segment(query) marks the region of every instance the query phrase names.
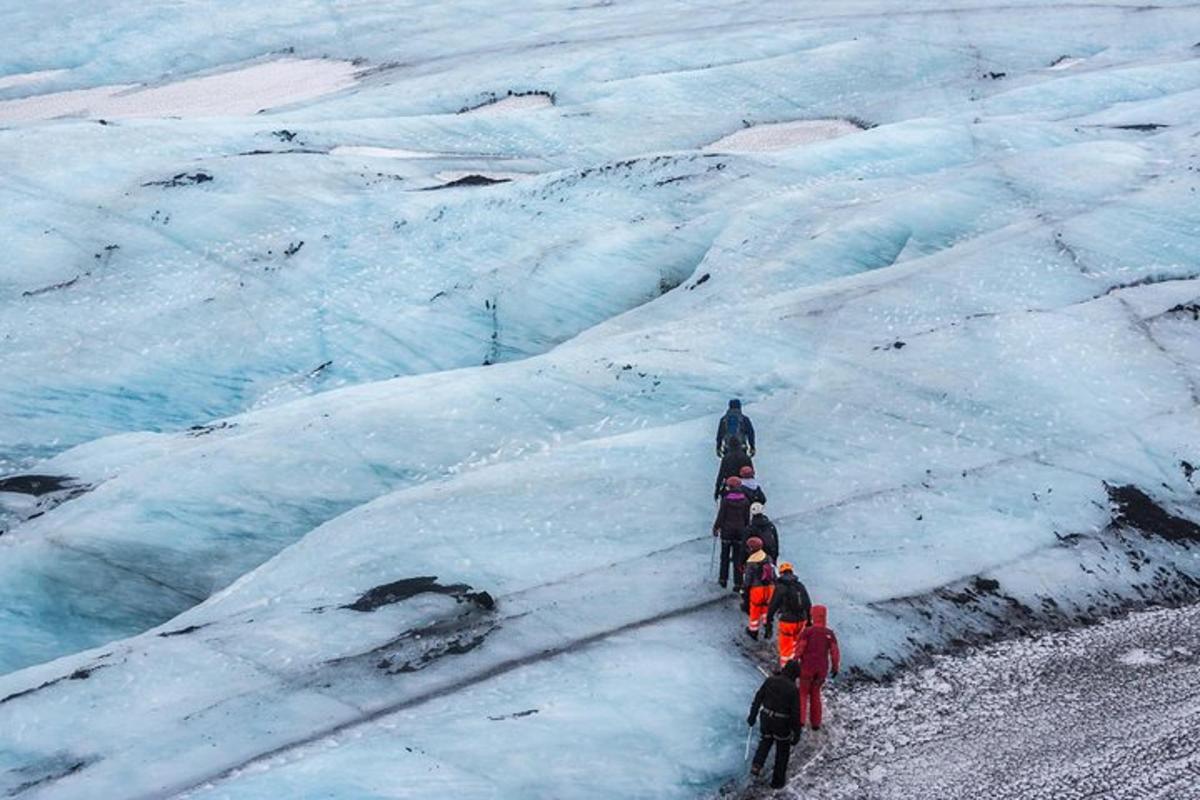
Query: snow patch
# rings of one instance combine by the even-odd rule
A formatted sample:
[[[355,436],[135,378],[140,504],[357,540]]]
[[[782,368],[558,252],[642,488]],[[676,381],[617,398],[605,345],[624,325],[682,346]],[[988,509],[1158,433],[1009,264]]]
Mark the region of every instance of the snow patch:
[[[66,69],[52,69],[4,76],[0,78],[0,90],[12,88],[46,81],[65,74],[71,71]]]
[[[1129,666],[1154,666],[1163,664],[1165,660],[1163,657],[1153,652],[1140,648],[1135,648],[1124,653],[1116,659],[1120,663]]]
[[[531,94],[510,95],[474,108],[463,111],[464,115],[491,116],[523,111],[532,111],[554,106],[553,100],[548,94],[540,93],[529,93]]]
[[[354,156],[376,158],[405,159],[424,159],[442,157],[440,153],[410,150],[399,148],[390,148],[370,146],[337,146],[330,151],[330,155],[337,156]]]
[[[121,84],[51,93],[0,102],[0,122],[27,122],[72,117],[124,119],[166,117],[199,117],[240,115],[308,100],[354,85],[358,69],[349,62],[324,59],[281,59],[204,76],[190,78],[161,85]]]
[[[744,129],[728,135],[704,147],[704,151],[735,152],[760,152],[780,150],[837,138],[863,130],[858,125],[843,119],[817,119],[758,125]]]

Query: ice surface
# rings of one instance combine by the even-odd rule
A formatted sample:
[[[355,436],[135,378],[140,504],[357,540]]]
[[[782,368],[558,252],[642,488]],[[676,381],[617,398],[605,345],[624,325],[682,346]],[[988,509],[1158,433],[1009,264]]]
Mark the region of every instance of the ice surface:
[[[15,11],[4,35],[0,73],[54,72],[5,96],[203,81],[254,59],[341,65],[352,84],[298,103],[278,93],[220,118],[28,121],[0,131],[1,234],[14,257],[0,265],[0,466],[71,477],[88,491],[66,499],[0,495],[8,526],[0,552],[0,790],[28,797],[147,797],[194,789],[205,797],[402,796],[410,785],[476,797],[697,796],[737,771],[747,694],[758,675],[733,645],[742,620],[708,575],[712,424],[729,396],[742,395],[762,437],[758,462],[787,555],[835,618],[849,666],[881,675],[928,647],[1094,616],[1117,606],[1190,597],[1198,571],[1192,550],[1137,526],[1196,518],[1199,226],[1194,8],[1161,6],[849,2],[838,6],[549,4],[501,15],[472,4],[295,3],[271,6],[90,4],[46,36],[46,8]],[[727,134],[846,118],[872,125],[849,136],[744,152],[705,151]],[[366,612],[345,608],[374,588],[423,575],[493,596],[496,609],[430,592]],[[1158,505],[1121,510],[1113,492],[1128,485]],[[462,177],[524,178],[428,191]],[[480,767],[480,740],[503,768]],[[1085,63],[1050,70],[1065,53]]]
[[[279,59],[214,74],[151,86],[124,84],[38,95],[0,102],[0,123],[18,123],[72,116],[111,119],[128,119],[148,117],[202,117],[247,115],[260,110],[309,100],[354,85],[357,69],[348,62],[312,59]],[[39,81],[65,72],[52,70],[36,74]],[[17,76],[23,84],[33,76]],[[6,88],[0,79],[0,88]]]

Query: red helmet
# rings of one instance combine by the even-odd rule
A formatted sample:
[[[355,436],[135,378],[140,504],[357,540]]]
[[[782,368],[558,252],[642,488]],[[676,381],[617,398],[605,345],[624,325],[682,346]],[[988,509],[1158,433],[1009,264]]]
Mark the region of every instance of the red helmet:
[[[733,489],[740,488],[742,484],[741,479],[737,476],[731,476],[726,479],[725,483],[726,487]]]
[[[746,543],[747,550],[752,553],[762,549],[763,547],[763,542],[761,538],[757,537],[750,537]]]
[[[753,466],[742,466],[739,473],[741,478],[753,478],[755,474]]]

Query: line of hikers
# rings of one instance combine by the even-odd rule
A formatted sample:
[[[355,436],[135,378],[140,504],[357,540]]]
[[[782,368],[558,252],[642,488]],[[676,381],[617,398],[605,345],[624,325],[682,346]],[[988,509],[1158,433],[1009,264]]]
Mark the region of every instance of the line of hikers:
[[[732,576],[733,591],[742,593],[742,610],[748,614],[747,634],[754,639],[772,639],[774,619],[778,616],[778,671],[766,679],[754,697],[747,724],[760,726],[760,739],[751,766],[752,775],[759,775],[773,746],[775,753],[771,787],[784,787],[791,747],[797,744],[807,721],[815,732],[822,723],[821,687],[828,677],[837,677],[841,657],[835,633],[829,628],[827,607],[813,604],[804,584],[796,577],[793,563],[779,560],[780,544],[777,528],[765,513],[766,495],[756,478],[752,459],[756,446],[753,424],[741,411],[741,400],[733,399],[717,427],[716,448],[721,461],[713,496],[719,507],[711,532],[720,540],[719,585],[726,588]]]

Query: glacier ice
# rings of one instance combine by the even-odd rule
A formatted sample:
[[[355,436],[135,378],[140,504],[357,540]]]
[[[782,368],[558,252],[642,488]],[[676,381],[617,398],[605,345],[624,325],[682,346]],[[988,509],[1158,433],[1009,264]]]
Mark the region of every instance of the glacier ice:
[[[8,122],[0,132],[4,238],[15,257],[0,264],[0,468],[70,478],[72,495],[0,493],[0,790],[24,797],[410,796],[417,787],[480,796],[699,796],[738,771],[745,700],[758,674],[730,645],[740,620],[708,577],[712,422],[728,396],[742,395],[763,439],[758,463],[787,554],[832,613],[851,666],[878,676],[928,648],[1195,590],[1193,551],[1122,521],[1112,492],[1133,485],[1177,518],[1196,518],[1196,313],[1200,265],[1194,9],[1181,2],[1138,11],[1119,5],[846,2],[835,7],[783,5],[543,4],[504,15],[472,4],[294,3],[263,8],[220,3],[218,36],[197,35],[214,4],[180,3],[172,12],[103,1],[47,28],[47,8],[14,11],[2,39],[0,102],[120,85],[170,85],[244,65],[313,61],[353,65],[354,85],[257,115]],[[495,610],[428,592],[363,613],[346,607],[373,588],[422,575],[490,594]],[[736,152],[705,150],[723,137],[809,129],[813,120],[860,120],[842,137]]]

